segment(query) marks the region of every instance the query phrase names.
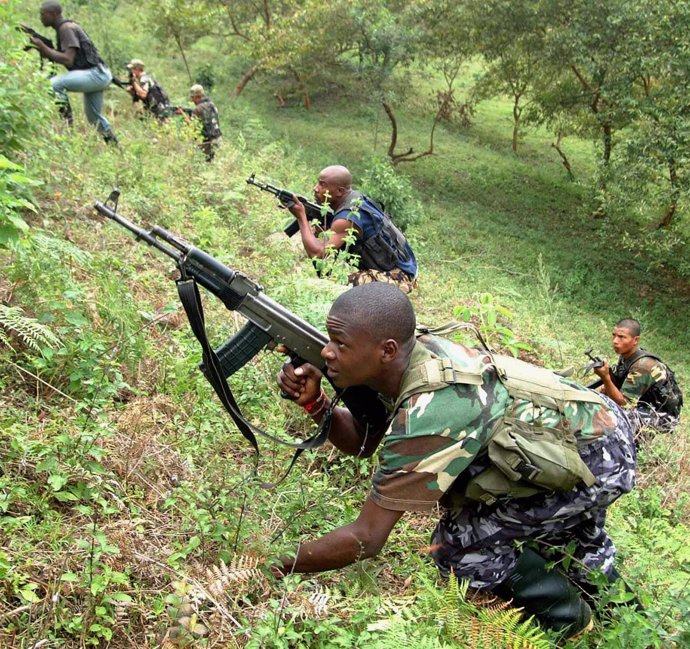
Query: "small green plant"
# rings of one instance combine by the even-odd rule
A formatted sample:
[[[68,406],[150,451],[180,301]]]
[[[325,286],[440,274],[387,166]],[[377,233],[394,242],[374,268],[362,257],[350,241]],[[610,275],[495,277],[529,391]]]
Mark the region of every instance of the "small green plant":
[[[386,159],[375,158],[370,161],[362,177],[361,184],[362,191],[367,195],[383,204],[386,212],[402,231],[406,231],[408,227],[424,220],[424,211],[423,204],[417,196],[409,180],[398,172],[392,164]]]
[[[531,351],[531,346],[519,340],[516,335],[505,323],[510,322],[514,317],[511,311],[498,303],[495,296],[490,293],[480,293],[477,304],[467,306],[459,305],[454,308],[454,317],[460,320],[474,323],[489,345],[496,345],[507,349],[513,356],[517,357],[521,351]]]
[[[19,307],[11,307],[0,304],[0,345],[6,345],[13,349],[8,333],[16,335],[29,347],[39,352],[44,348],[53,349],[60,344],[60,339],[45,325],[40,323],[34,318],[27,317]]]
[[[0,248],[7,247],[17,243],[22,235],[27,233],[29,226],[22,216],[22,211],[29,211],[36,212],[36,208],[30,199],[30,188],[41,184],[27,175],[22,166],[11,161],[0,153]]]
[[[521,610],[512,607],[507,603],[492,598],[481,603],[473,600],[468,594],[468,581],[459,581],[452,573],[445,586],[439,589],[429,577],[421,576],[421,590],[412,606],[395,607],[393,616],[369,626],[369,630],[382,630],[374,646],[383,649],[399,649],[405,647],[427,647],[431,649],[446,649],[452,647],[475,647],[479,649],[502,649],[506,647],[520,647],[524,649],[551,649],[552,645],[545,633],[535,624],[532,617],[524,619]]]
[[[360,256],[350,251],[358,239],[354,227],[348,229],[342,248],[338,249],[327,244],[323,258],[313,258],[313,263],[317,272],[320,277],[327,277],[333,281],[340,284],[347,284],[349,275],[353,272],[353,267],[358,269]],[[328,241],[331,234],[331,230],[325,230],[319,233],[319,238],[324,241]]]

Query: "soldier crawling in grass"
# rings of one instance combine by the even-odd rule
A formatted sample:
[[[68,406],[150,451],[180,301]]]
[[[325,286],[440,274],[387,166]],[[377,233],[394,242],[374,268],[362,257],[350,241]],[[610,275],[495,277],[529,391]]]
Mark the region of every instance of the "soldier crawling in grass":
[[[588,601],[599,593],[591,574],[599,570],[611,583],[620,578],[614,566],[615,548],[605,529],[607,507],[633,488],[635,477],[635,450],[631,421],[615,402],[551,372],[486,350],[467,347],[430,334],[415,337],[415,316],[408,298],[395,286],[378,282],[352,288],[333,303],[326,322],[330,342],[321,350],[330,380],[340,389],[363,384],[377,391],[388,405],[390,417],[387,430],[366,430],[345,407],[333,410],[329,440],[344,453],[360,457],[371,456],[380,444],[380,463],[373,476],[373,485],[357,520],[314,541],[301,544],[294,557],[284,557],[272,569],[276,576],[336,569],[379,553],[395,525],[406,511],[433,511],[440,504],[445,510],[432,536],[432,555],[442,574],[469,580],[472,587],[493,592],[534,615],[543,626],[571,636],[591,626],[592,614]],[[321,387],[321,373],[308,363],[296,368],[288,362],[278,375],[278,384],[317,422],[330,409],[330,401]],[[496,466],[507,451],[497,444],[515,438],[523,445],[533,440],[553,454],[544,461],[528,456],[513,465],[511,478]],[[548,562],[566,557],[572,558],[560,568],[549,569]],[[550,487],[543,487],[554,464],[558,466]],[[525,392],[534,382],[547,387]],[[490,461],[486,450],[499,451]]]
[[[413,251],[405,237],[385,213],[383,207],[374,200],[352,189],[352,175],[345,166],[333,165],[322,169],[313,190],[316,201],[319,205],[328,204],[332,210],[325,218],[324,222],[314,229],[308,220],[304,206],[295,196],[295,203],[289,209],[297,220],[304,248],[310,258],[324,258],[329,248],[341,251],[347,247],[346,241],[350,231],[354,231],[356,242],[347,250],[359,258],[359,270],[349,275],[349,283],[354,286],[365,284],[374,281],[392,283],[407,294],[416,286],[417,264]],[[318,235],[326,230],[329,235],[325,240]]]

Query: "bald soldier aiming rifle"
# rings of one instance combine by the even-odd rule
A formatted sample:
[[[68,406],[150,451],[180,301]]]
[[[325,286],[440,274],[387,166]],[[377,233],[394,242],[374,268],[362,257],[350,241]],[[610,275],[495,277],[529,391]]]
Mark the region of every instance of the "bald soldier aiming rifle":
[[[357,520],[316,540],[300,544],[294,556],[284,556],[272,569],[275,576],[338,569],[379,553],[397,522],[407,511],[434,511],[439,504],[445,510],[432,536],[432,556],[442,574],[469,580],[472,587],[497,594],[534,616],[544,627],[572,636],[590,627],[592,612],[587,600],[599,592],[591,573],[599,571],[612,583],[620,578],[614,566],[615,548],[605,529],[606,508],[635,485],[635,451],[631,421],[614,401],[546,370],[483,348],[469,348],[430,334],[415,335],[415,315],[407,297],[394,285],[375,282],[347,290],[333,304],[326,320],[329,341],[321,351],[328,379],[338,390],[361,384],[380,394],[389,409],[388,424],[375,429],[364,425],[345,407],[333,408],[321,387],[322,373],[309,364],[283,366],[277,384],[317,423],[328,412],[332,420],[329,441],[345,454],[368,458],[378,449],[380,462]],[[572,560],[552,569],[550,563],[566,556]],[[541,553],[547,546],[556,552],[548,558]],[[537,549],[522,544],[534,541]]]
[[[345,250],[359,257],[358,270],[348,276],[349,283],[354,286],[374,281],[392,283],[408,294],[416,286],[417,263],[411,247],[403,234],[385,213],[383,205],[352,188],[352,175],[345,166],[333,165],[322,170],[313,189],[315,200],[320,205],[327,205],[330,209],[317,226],[312,226],[302,202],[295,195],[293,205],[286,206],[297,220],[304,249],[311,259],[323,259],[330,249]],[[348,248],[347,239],[354,232],[355,243]],[[329,233],[325,239],[319,235],[324,232]]]

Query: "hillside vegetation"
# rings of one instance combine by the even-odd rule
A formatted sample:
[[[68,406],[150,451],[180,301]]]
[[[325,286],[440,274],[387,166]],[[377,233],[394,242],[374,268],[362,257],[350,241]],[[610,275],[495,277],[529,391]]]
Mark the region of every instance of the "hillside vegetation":
[[[393,166],[388,155],[389,122],[380,104],[334,78],[309,93],[310,104],[277,72],[256,77],[237,98],[232,92],[246,65],[243,52],[219,54],[214,40],[202,37],[185,47],[191,71],[204,74],[220,112],[224,143],[210,165],[196,146],[194,128],[175,118],[162,125],[138,117],[127,95],[112,85],[105,99],[121,147],[106,146],[85,121],[76,96],[74,128],[63,125],[47,92],[48,80],[14,26],[21,21],[39,27],[35,5],[11,1],[0,4],[0,615],[0,647],[429,647],[557,647],[557,640],[529,625],[520,628],[516,613],[439,582],[427,547],[436,514],[404,516],[381,555],[342,571],[275,581],[266,570],[272,558],[354,519],[369,490],[374,461],[341,457],[329,446],[303,456],[290,475],[274,489],[289,464],[291,450],[263,442],[258,462],[196,367],[202,355],[178,302],[171,261],[96,214],[92,205],[120,187],[119,212],[144,227],[163,226],[260,283],[269,296],[321,329],[331,301],[343,290],[343,267],[335,266],[331,280],[317,279],[301,248],[282,234],[286,213],[244,181],[253,172],[308,195],[321,166],[345,163],[367,188],[388,203],[404,194],[408,235],[420,262],[419,289],[410,295],[420,322],[434,325],[469,316],[495,345],[550,367],[584,366],[586,347],[610,358],[611,323],[626,315],[642,321],[644,344],[669,362],[686,394],[690,379],[688,260],[678,251],[688,228],[683,212],[669,229],[627,231],[619,218],[603,218],[591,190],[600,178],[591,140],[570,136],[567,144],[575,180],[569,178],[546,130],[534,125],[521,132],[518,153],[512,151],[511,100],[501,95],[476,103],[470,123],[439,121],[433,155]],[[688,414],[675,434],[650,437],[640,449],[638,487],[610,509],[609,529],[619,551],[620,571],[634,587],[646,611],[602,606],[595,630],[567,647],[638,648],[690,647],[690,498]],[[72,3],[69,13],[83,24],[114,65],[141,56],[177,104],[183,102],[190,84],[181,55],[167,40],[152,37],[153,18],[139,19],[136,2]],[[311,422],[280,398],[274,381],[284,357],[267,352],[233,377],[232,386],[242,410],[253,423],[287,438],[309,435]],[[418,62],[411,65],[403,101],[396,109],[401,147],[424,151],[429,133],[428,97],[443,81]],[[219,345],[244,323],[207,295],[203,298],[210,338]],[[472,57],[460,71],[457,101],[469,98],[473,80],[486,64]]]

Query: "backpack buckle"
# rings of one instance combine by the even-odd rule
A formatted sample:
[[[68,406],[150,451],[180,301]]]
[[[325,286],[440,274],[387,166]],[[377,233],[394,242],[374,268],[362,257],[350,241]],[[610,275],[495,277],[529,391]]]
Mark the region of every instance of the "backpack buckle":
[[[453,364],[451,360],[447,358],[443,358],[441,363],[441,380],[446,383],[451,384],[455,382],[455,370]]]

